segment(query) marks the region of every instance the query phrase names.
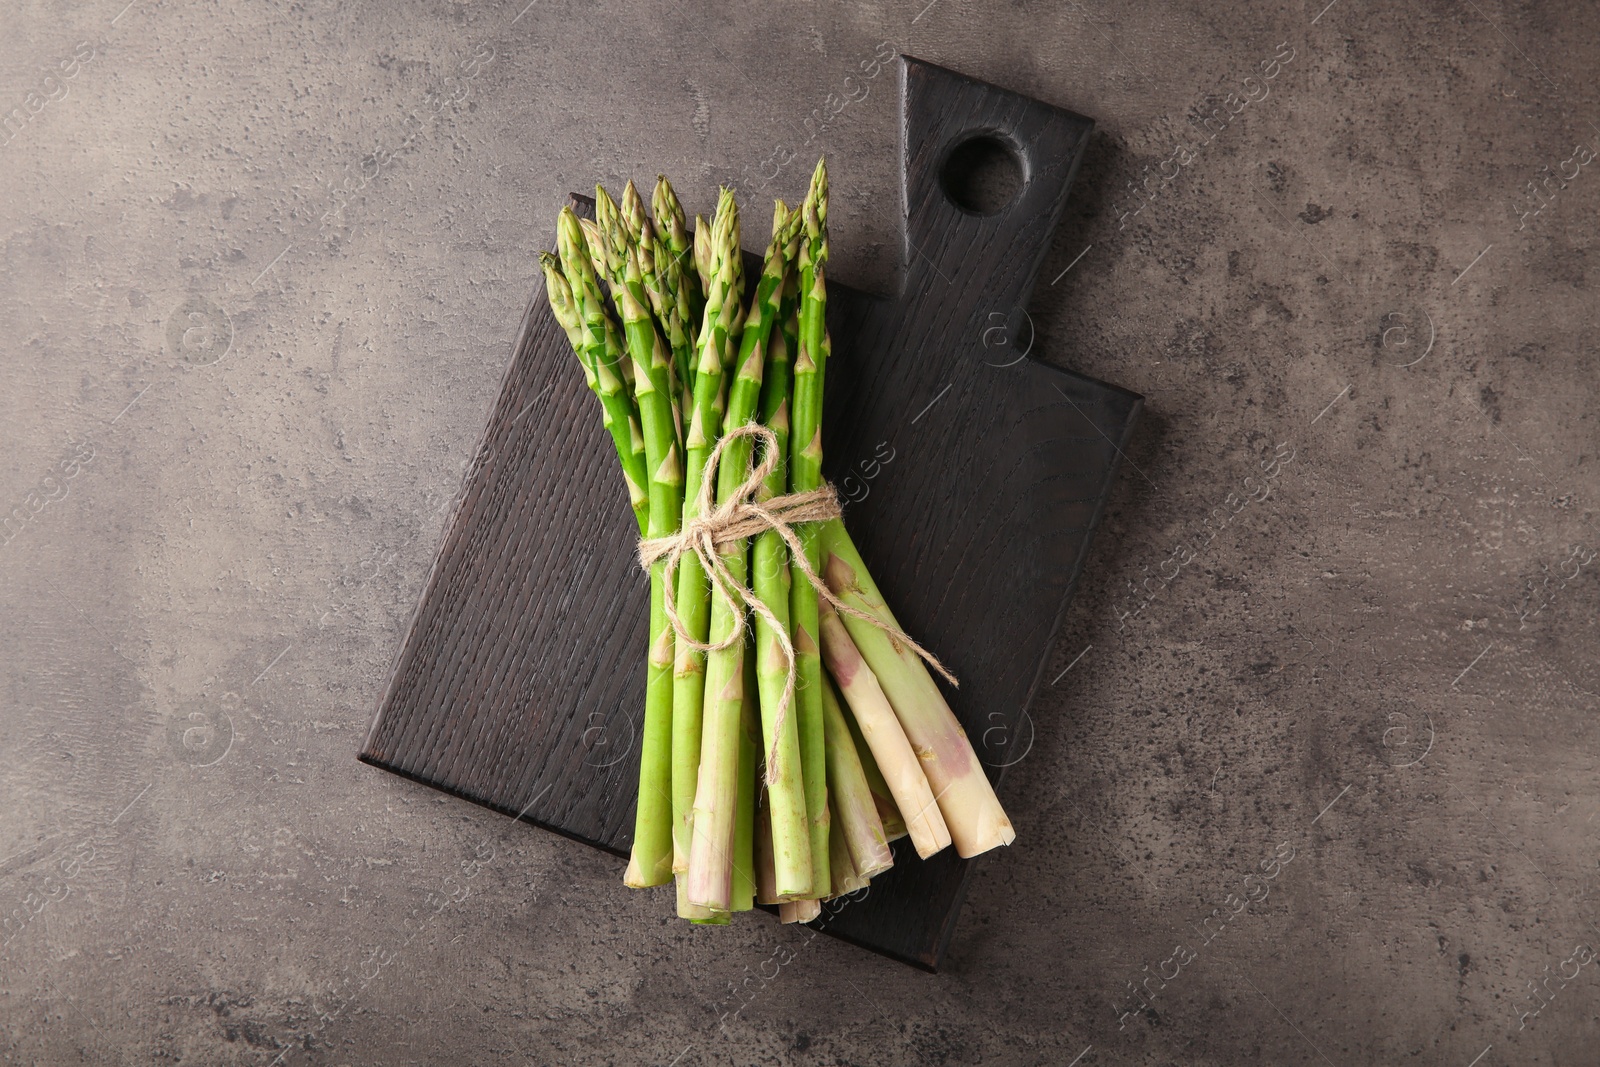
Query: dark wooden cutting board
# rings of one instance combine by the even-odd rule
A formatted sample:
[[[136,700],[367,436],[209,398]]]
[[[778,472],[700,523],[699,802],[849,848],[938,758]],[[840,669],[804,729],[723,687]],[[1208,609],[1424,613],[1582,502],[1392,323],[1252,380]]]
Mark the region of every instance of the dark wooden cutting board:
[[[904,627],[938,653],[963,682],[948,698],[995,780],[1051,722],[1032,723],[1026,715],[1142,399],[1124,390],[1024,358],[1032,337],[1022,313],[1091,129],[1091,120],[906,56],[902,62],[906,272],[903,292],[883,299],[831,283],[825,442],[827,472],[846,500],[846,524]],[[360,759],[624,857],[631,843],[643,701],[648,581],[634,562],[635,526],[599,411],[541,289],[530,300],[502,388]],[[923,968],[936,969],[951,935],[972,865],[948,850],[925,863],[900,841],[894,868],[825,923],[826,932]],[[1008,145],[1021,162],[1021,191],[997,213],[980,216],[955,205],[942,179],[953,151],[976,137]],[[670,887],[654,892],[664,915],[674,907]],[[1025,817],[1015,848],[1029,848]],[[746,217],[766,218],[752,202]]]

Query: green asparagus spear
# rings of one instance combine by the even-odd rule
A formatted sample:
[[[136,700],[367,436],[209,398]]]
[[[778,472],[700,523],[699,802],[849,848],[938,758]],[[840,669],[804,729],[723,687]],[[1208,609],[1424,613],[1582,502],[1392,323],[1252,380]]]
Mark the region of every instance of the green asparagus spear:
[[[736,357],[728,362],[738,367],[728,388],[727,431],[752,423],[758,411],[767,351],[777,316],[794,230],[786,207],[780,203],[775,208],[773,231],[749,316],[741,333]],[[716,738],[732,728],[738,712],[733,679],[743,664],[743,649],[735,646],[711,652],[707,661],[702,753],[702,773],[719,749]],[[741,436],[725,441],[718,473],[717,500],[720,506],[732,501],[748,476],[753,437]],[[724,598],[712,598],[710,640],[716,645],[732,638],[743,606],[731,604]],[[735,541],[721,548],[721,566],[742,586],[747,579],[748,541]],[[706,817],[701,799],[696,796],[696,845],[705,836],[718,848],[725,833],[725,812]],[[717,251],[729,257],[717,263],[718,270],[740,277],[743,271],[732,262],[743,257],[736,245]],[[801,891],[787,887],[793,876],[787,864],[780,878],[780,894]],[[781,787],[791,798],[799,783],[786,781]],[[741,687],[755,684],[754,676],[739,679]],[[691,885],[698,885],[691,856]],[[792,804],[781,792],[780,802]]]
[[[681,520],[683,477],[666,344],[657,330],[648,309],[639,258],[612,200],[597,188],[597,221],[611,261],[620,261],[612,287],[634,369],[634,389],[644,439],[650,503],[649,536],[664,537],[677,532]],[[634,843],[625,880],[631,886],[659,885],[672,879],[671,791],[672,670],[674,637],[666,611],[665,558],[651,565],[651,606],[645,718],[641,747],[641,767]]]
[[[777,714],[784,698],[789,668],[776,627],[759,614],[755,616],[757,659],[756,675],[760,694],[774,870],[774,892],[783,899],[800,898],[812,890],[812,862],[798,729],[799,714],[792,700],[780,723]],[[787,488],[790,396],[798,294],[797,272],[793,264],[801,242],[803,219],[798,211],[791,213],[784,249],[787,266],[776,297],[760,406],[761,422],[774,434],[777,463],[757,496],[763,501],[782,494]],[[755,539],[752,549],[752,589],[758,599],[769,606],[786,638],[789,632],[791,568],[786,545],[777,531],[766,531]],[[768,315],[768,309],[753,306],[745,333],[749,337],[752,323]],[[766,268],[759,286],[764,290],[770,283]]]
[[[828,250],[826,219],[828,186],[825,162],[820,159],[802,210],[806,233],[799,252],[799,346],[795,364],[790,449],[790,490],[798,494],[822,487],[821,415],[825,364],[829,345],[825,322],[826,298],[825,267]],[[826,897],[831,889],[827,795],[825,773],[825,740],[822,701],[823,670],[818,641],[819,630],[818,595],[796,561],[791,579],[791,625],[796,656],[798,722],[813,868],[813,895]],[[804,523],[795,530],[814,574],[820,565],[815,523]]]
[[[739,724],[745,684],[743,647],[736,644],[706,656],[704,664],[703,717],[686,889],[688,902],[722,911],[729,908],[737,811]],[[740,260],[742,256],[738,210],[730,190],[723,189],[712,234],[711,264],[696,376],[696,410],[691,426],[698,424],[701,434],[689,440],[708,457],[722,420],[720,412],[701,407],[715,387],[720,395],[724,367],[734,361],[726,352],[739,350],[738,323],[742,301]],[[735,627],[735,613],[721,597],[707,600],[709,638],[715,644],[731,638]],[[761,360],[754,361],[755,385],[742,381],[750,368],[750,360],[740,367],[734,395],[737,402],[755,407],[749,396],[759,397]],[[723,562],[742,584],[746,572],[743,542],[723,552]],[[718,489],[731,470],[736,487],[744,472],[723,459]],[[684,605],[685,586],[680,582],[680,610]],[[689,606],[702,611],[698,601]]]
[[[687,420],[684,521],[699,517],[698,505],[704,464],[721,433],[721,406],[723,349],[734,347],[737,339],[731,333],[742,294],[731,289],[732,276],[718,271],[706,302],[696,362],[694,407]],[[695,798],[699,787],[706,653],[681,640],[676,651],[673,676],[675,718],[672,749],[673,785],[674,866],[680,873],[688,871]],[[680,624],[693,641],[705,644],[710,624],[710,594],[704,569],[697,556],[684,555],[677,568],[676,609]],[[737,252],[739,236],[737,210],[731,192],[724,189],[716,216],[717,248]]]

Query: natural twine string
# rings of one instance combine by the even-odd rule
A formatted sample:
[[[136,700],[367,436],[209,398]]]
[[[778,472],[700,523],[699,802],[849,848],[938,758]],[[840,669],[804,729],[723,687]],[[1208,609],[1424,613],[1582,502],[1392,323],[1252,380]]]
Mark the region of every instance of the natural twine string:
[[[664,558],[665,611],[678,641],[704,653],[724,650],[742,643],[746,631],[745,608],[766,620],[776,637],[785,661],[785,687],[775,716],[773,745],[767,756],[768,785],[775,770],[777,743],[796,690],[796,652],[787,626],[780,623],[771,608],[749,587],[734,577],[718,549],[773,529],[789,547],[790,556],[821,599],[838,612],[864,620],[916,654],[954,686],[960,685],[938,658],[897,627],[876,616],[852,607],[836,597],[812,568],[792,524],[831,520],[843,514],[831,483],[811,491],[777,496],[758,502],[756,496],[779,460],[776,435],[761,424],[749,423],[725,433],[707,458],[695,504],[696,515],[677,534],[638,541],[638,558],[645,569]],[[697,558],[706,573],[711,590],[734,620],[734,628],[724,640],[706,643],[689,634],[675,606],[676,573],[681,559],[690,553]],[[715,505],[717,474],[725,447],[746,436],[758,440],[763,456],[760,465],[746,465],[746,478],[724,504]]]

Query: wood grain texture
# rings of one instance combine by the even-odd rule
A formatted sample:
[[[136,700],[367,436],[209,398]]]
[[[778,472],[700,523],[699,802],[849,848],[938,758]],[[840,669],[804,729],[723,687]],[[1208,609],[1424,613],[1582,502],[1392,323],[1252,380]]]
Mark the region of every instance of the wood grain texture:
[[[1141,401],[1135,394],[984,346],[984,332],[1025,306],[1092,125],[1088,119],[905,56],[902,64],[906,271],[903,292],[883,299],[831,284],[824,469],[847,497],[846,522],[903,625],[941,655],[963,681],[949,699],[995,780],[1031,738],[1025,716]],[[623,856],[630,844],[643,698],[648,582],[633,560],[634,525],[596,405],[540,290],[532,298],[497,402],[360,759]],[[936,969],[954,928],[971,865],[948,851],[924,863],[902,846],[895,867],[821,925],[829,933],[924,968]],[[1010,145],[1022,162],[1023,184],[1015,200],[992,216],[969,214],[947,199],[938,175],[953,148],[980,134]]]

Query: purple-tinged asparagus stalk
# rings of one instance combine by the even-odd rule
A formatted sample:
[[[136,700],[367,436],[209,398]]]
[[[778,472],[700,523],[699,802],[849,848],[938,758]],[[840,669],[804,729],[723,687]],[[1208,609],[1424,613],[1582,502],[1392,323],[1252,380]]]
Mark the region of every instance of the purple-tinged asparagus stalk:
[[[823,698],[827,773],[830,812],[830,867],[837,863],[838,848],[833,844],[834,839],[845,844],[850,862],[849,871],[861,883],[841,892],[851,892],[872,877],[893,865],[893,858],[876,805],[833,683],[823,677]],[[841,875],[835,870],[831,879],[834,896],[840,895]]]
[[[907,828],[881,770],[878,765],[854,715],[846,714],[845,719],[876,807],[887,841],[892,842],[908,835]]]
[[[830,811],[830,889],[828,899],[844,896],[867,886],[870,881],[856,868],[847,837],[840,826],[837,811]],[[833,800],[830,796],[830,809]]]
[[[952,837],[920,760],[890,702],[836,612],[824,602],[821,623],[823,652],[828,668],[851,709],[893,795],[913,843],[923,859],[950,845]]]

